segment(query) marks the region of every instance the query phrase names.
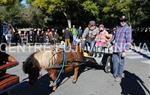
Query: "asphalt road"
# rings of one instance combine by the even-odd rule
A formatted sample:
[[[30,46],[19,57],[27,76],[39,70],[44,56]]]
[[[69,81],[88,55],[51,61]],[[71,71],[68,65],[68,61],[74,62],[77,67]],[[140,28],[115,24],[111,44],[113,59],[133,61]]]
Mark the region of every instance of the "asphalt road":
[[[46,71],[43,70],[41,73],[42,75],[40,79],[38,81],[34,86],[30,86],[28,83],[28,76],[22,72],[22,63],[31,53],[35,51],[33,48],[29,51],[27,47],[25,51],[11,52],[10,49],[8,53],[16,57],[20,64],[17,66],[8,70],[9,71],[6,72],[15,74],[19,76],[20,78],[20,84],[16,87],[12,89],[9,91],[10,95],[150,95],[150,52],[135,52],[131,51],[128,55],[126,59],[125,72],[124,70],[125,76],[121,82],[115,82],[113,77],[111,73],[105,73],[104,70],[96,66],[93,67],[83,70],[79,76],[78,80],[76,84],[72,84],[72,77],[70,76],[66,77],[62,82],[61,84],[55,92],[52,92],[50,87],[49,86],[49,78]],[[11,49],[15,51],[16,51],[16,47],[12,47]]]

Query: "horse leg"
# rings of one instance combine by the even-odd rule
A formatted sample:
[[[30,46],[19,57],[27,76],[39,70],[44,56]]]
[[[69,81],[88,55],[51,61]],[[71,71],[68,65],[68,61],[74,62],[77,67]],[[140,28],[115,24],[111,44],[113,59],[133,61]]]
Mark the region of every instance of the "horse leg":
[[[75,63],[74,72],[72,83],[76,83],[78,77],[79,67],[80,66],[76,66],[79,64]]]
[[[52,84],[51,82],[53,89],[51,90],[55,91],[57,88],[57,83],[54,83],[54,82],[56,79],[58,72],[58,70],[56,69],[51,69],[49,70],[48,71],[49,75],[53,82]]]

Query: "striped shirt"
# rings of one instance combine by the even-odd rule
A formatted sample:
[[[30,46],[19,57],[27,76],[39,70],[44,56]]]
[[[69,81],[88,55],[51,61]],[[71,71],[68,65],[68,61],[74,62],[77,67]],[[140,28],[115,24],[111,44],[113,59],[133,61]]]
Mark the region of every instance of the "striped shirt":
[[[131,29],[127,24],[126,26],[120,27],[119,26],[114,36],[114,43],[113,41],[114,45],[113,48],[113,52],[124,52],[128,50],[131,44],[132,40],[132,33]]]

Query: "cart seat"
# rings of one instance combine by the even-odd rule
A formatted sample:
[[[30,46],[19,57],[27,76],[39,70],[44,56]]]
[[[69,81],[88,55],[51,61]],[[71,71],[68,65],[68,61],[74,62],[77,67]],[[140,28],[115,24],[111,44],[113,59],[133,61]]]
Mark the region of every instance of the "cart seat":
[[[4,90],[9,87],[14,85],[15,84],[19,83],[19,77],[15,75],[7,74],[6,74],[0,78],[0,91]]]

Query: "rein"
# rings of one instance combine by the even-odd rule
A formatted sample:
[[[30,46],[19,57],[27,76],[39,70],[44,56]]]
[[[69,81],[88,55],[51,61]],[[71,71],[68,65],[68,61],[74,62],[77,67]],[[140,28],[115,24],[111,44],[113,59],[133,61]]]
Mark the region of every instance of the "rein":
[[[62,72],[64,67],[65,67],[66,59],[66,53],[64,48],[63,55],[63,64],[61,69],[54,83],[57,83]]]
[[[59,71],[59,74],[57,76],[56,80],[54,81],[54,84],[57,84],[58,81],[58,82],[61,75],[65,66],[70,66],[70,65],[66,65],[67,60],[66,60],[66,57],[67,55],[66,55],[66,48],[64,48],[64,50],[63,50],[63,60],[62,61],[63,64],[59,68],[61,68],[61,70]],[[71,62],[79,62],[79,61],[74,61],[72,60]],[[78,56],[77,54],[75,54],[77,58]],[[85,63],[79,64],[81,65]],[[71,49],[72,52],[74,51]],[[73,56],[75,55],[73,54]],[[79,66],[79,65],[78,65]],[[57,68],[58,68],[58,67]]]
[[[59,64],[57,65],[58,64],[54,61],[56,60],[55,55],[61,52],[63,52],[63,58],[64,56],[64,52],[67,53],[65,51],[67,50],[65,49],[62,50],[57,52],[55,52],[51,58],[52,62],[53,61],[52,65],[54,66],[50,66],[49,69],[58,69],[62,67],[63,66]],[[74,52],[72,48],[70,48],[70,51],[73,53],[71,53],[73,57],[74,59],[75,57],[75,61],[73,58],[70,62],[69,60],[68,63],[76,62],[80,62],[81,61],[76,61],[78,57],[79,56],[75,53]],[[70,66],[70,64],[65,64],[65,66]],[[67,56],[65,53],[65,58]],[[63,60],[62,58],[62,62],[63,64]],[[67,60],[66,61],[67,63]]]

